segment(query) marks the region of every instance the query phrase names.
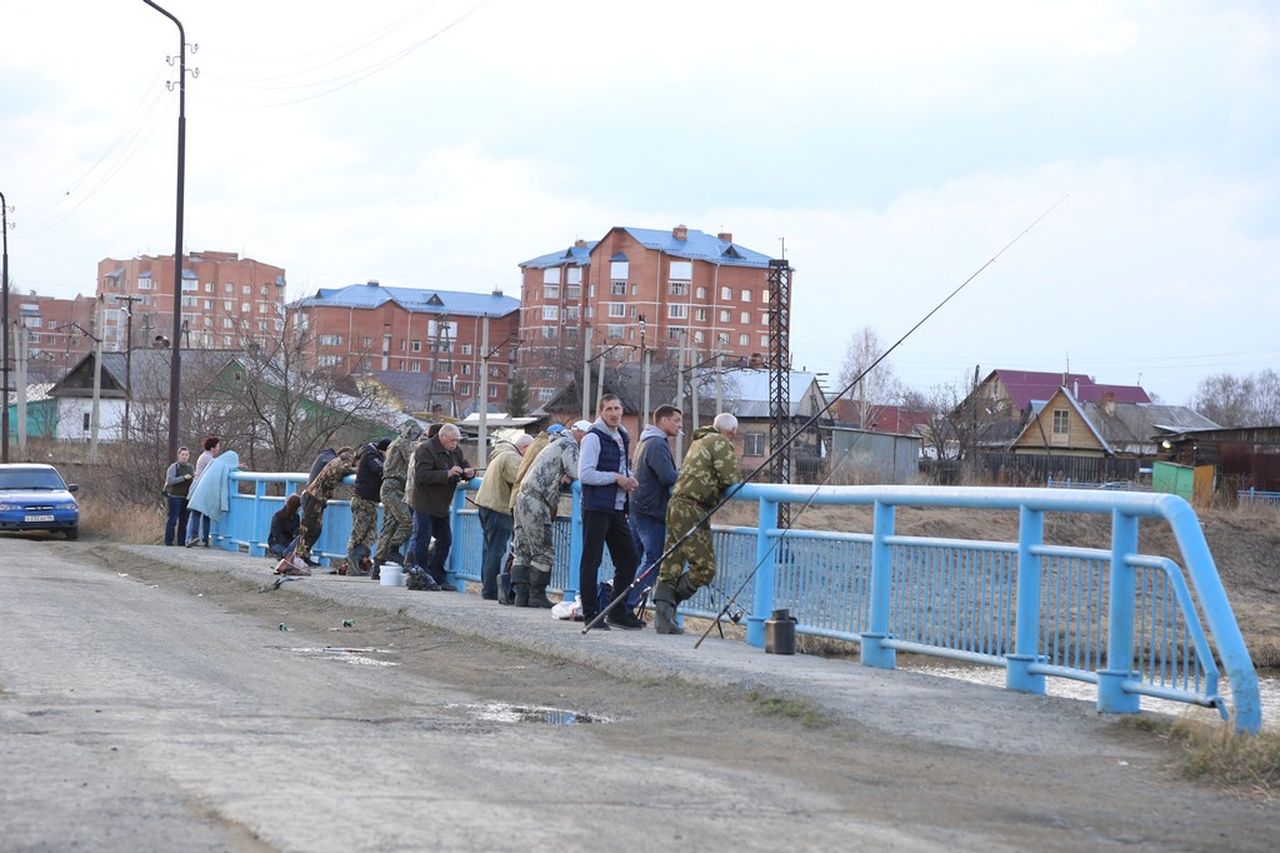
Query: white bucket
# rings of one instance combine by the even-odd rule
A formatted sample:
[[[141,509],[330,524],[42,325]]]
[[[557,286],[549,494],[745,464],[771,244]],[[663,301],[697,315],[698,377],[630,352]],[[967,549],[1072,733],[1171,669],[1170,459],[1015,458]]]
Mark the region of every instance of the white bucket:
[[[405,580],[402,566],[397,563],[384,563],[380,569],[380,585],[385,586],[404,586]]]

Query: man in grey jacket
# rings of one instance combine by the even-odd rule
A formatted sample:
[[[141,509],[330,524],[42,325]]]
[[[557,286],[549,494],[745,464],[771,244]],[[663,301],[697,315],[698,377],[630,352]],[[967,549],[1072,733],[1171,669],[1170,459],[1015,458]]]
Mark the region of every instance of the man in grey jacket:
[[[677,468],[670,448],[669,439],[681,433],[683,411],[671,405],[661,405],[653,413],[653,423],[644,427],[640,437],[634,468],[634,472],[638,485],[632,497],[630,521],[638,552],[641,556],[641,581],[629,594],[626,602],[629,607],[636,608],[656,579],[657,568],[652,566],[662,553],[666,532],[666,514],[671,488],[677,479]]]

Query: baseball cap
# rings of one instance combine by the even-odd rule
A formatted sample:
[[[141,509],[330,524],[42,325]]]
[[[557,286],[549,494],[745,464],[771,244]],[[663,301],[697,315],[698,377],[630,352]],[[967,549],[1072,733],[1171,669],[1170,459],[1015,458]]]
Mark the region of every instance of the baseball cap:
[[[550,435],[554,435],[560,433],[564,431],[563,425],[559,424],[552,424],[546,428],[546,432]]]
[[[593,424],[586,420],[579,420],[572,425],[572,429],[582,432],[586,432],[592,430]]]

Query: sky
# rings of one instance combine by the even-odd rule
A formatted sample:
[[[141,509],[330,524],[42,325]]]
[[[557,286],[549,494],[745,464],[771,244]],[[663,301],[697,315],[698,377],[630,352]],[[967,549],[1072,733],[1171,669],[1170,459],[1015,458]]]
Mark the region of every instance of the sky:
[[[368,3],[168,0],[197,50],[188,54],[185,250],[229,250],[287,268],[290,298],[369,279],[391,285],[519,294],[519,262],[603,234],[614,225],[730,231],[743,246],[792,261],[794,366],[839,375],[849,339],[866,326],[890,345],[1050,207],[1060,205],[896,349],[889,363],[904,383],[923,391],[997,368],[1081,372],[1107,383],[1141,384],[1166,402],[1187,403],[1204,376],[1280,367],[1280,2],[787,2],[519,0],[373,0]],[[10,275],[13,288],[60,296],[92,292],[99,259],[173,253],[177,114],[175,25],[140,0],[0,1],[5,47],[0,53],[0,188],[11,206]]]

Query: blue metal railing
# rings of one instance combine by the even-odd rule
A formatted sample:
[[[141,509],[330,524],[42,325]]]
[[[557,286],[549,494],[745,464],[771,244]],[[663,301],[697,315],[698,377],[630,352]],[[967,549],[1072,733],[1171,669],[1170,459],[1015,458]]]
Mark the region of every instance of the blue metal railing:
[[[1193,509],[1178,496],[1123,491],[905,486],[813,487],[750,483],[734,491],[731,499],[758,505],[758,527],[713,527],[719,569],[716,581],[681,608],[686,615],[711,616],[745,583],[736,603],[746,613],[747,643],[763,647],[765,622],[777,606],[790,608],[799,633],[858,643],[862,664],[892,669],[899,650],[1005,668],[1009,689],[1043,694],[1047,676],[1097,684],[1100,712],[1137,713],[1142,695],[1229,710],[1219,690],[1220,663],[1232,690],[1230,715],[1240,730],[1257,731],[1261,720],[1256,674]],[[957,508],[1018,513],[1017,543],[907,536],[895,533],[897,508]],[[231,476],[253,492],[233,496],[231,512],[213,532],[219,546],[261,554],[270,517],[284,498],[264,494],[268,482],[292,491],[306,475],[235,473]],[[778,529],[778,503],[868,506],[873,514],[870,533]],[[482,544],[476,512],[467,504],[467,490],[457,490],[453,505],[454,544],[447,569],[453,580],[479,580]],[[1044,517],[1046,512],[1110,515],[1111,548],[1085,548],[1045,542]],[[576,482],[570,508],[555,521],[552,585],[574,596],[582,537]],[[347,501],[331,501],[314,555],[324,558],[343,555],[351,521]],[[1180,549],[1179,560],[1138,553],[1138,520],[1151,519],[1168,524]],[[613,568],[606,557],[600,577],[611,578]]]
[[[1264,491],[1251,488],[1247,490],[1240,490],[1236,493],[1239,503],[1257,503],[1278,506],[1280,506],[1280,492],[1274,491]]]

